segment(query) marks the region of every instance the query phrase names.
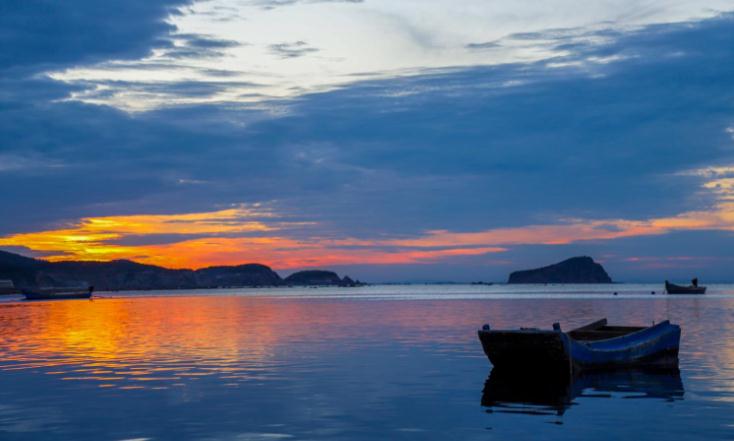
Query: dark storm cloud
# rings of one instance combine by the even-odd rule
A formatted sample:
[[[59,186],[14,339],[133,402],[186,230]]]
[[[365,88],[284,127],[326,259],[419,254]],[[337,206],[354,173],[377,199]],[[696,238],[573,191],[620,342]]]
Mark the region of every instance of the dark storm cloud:
[[[0,5],[0,69],[13,67],[37,69],[115,59],[136,59],[147,55],[153,46],[166,43],[162,39],[176,29],[164,21],[168,16],[177,13],[177,8],[189,4],[192,0],[122,0],[110,1],[80,0],[72,2],[61,2],[53,0],[4,0]]]
[[[0,100],[10,100],[19,93],[25,94],[23,101],[41,101],[41,95],[48,93],[60,94],[56,98],[62,98],[72,91],[79,91],[85,87],[110,86],[114,84],[90,83],[74,86],[45,82],[36,75],[41,72],[88,64],[96,64],[103,69],[105,61],[115,61],[118,69],[126,62],[133,63],[136,69],[195,69],[208,76],[234,76],[232,72],[183,65],[181,61],[224,56],[224,50],[240,46],[244,43],[220,39],[208,35],[177,33],[175,27],[165,21],[172,15],[179,14],[179,8],[190,4],[194,0],[167,0],[154,2],[138,0],[96,2],[87,0],[70,2],[36,0],[22,1],[11,0],[0,3],[0,73]],[[204,95],[214,88],[225,85],[207,81],[197,85],[187,82],[169,86],[187,94]],[[162,58],[156,62],[141,63],[136,61],[151,54],[153,48],[161,50]],[[132,89],[140,91],[142,85],[130,85]],[[94,95],[102,95],[98,89]],[[155,89],[148,93],[159,93]]]

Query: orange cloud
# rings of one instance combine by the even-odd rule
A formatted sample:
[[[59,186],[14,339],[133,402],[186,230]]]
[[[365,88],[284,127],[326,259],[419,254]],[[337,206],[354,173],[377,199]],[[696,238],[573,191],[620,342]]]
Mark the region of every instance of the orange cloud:
[[[101,261],[125,259],[172,268],[197,268],[216,265],[226,265],[247,262],[262,262],[281,269],[344,264],[395,264],[427,262],[451,256],[474,255],[505,251],[500,247],[454,247],[436,250],[404,249],[388,251],[377,249],[346,249],[334,242],[317,238],[302,240],[277,235],[247,236],[251,233],[274,233],[287,226],[304,225],[279,221],[272,212],[251,208],[240,207],[212,212],[166,215],[143,215],[85,218],[67,228],[6,236],[0,238],[0,246],[21,246],[32,250],[50,253],[46,260],[54,261],[75,260]],[[172,243],[145,245],[120,245],[118,241],[131,236],[162,235],[181,235],[181,239]],[[207,237],[190,239],[190,235],[204,235]]]
[[[415,237],[371,240],[343,238],[325,238],[315,234],[297,238],[288,233],[289,227],[306,225],[318,229],[318,225],[283,222],[277,214],[257,205],[236,207],[219,211],[183,214],[115,216],[85,218],[66,228],[0,237],[0,246],[19,246],[49,254],[48,260],[103,260],[126,259],[173,268],[193,268],[257,261],[282,269],[351,264],[392,264],[425,263],[458,256],[469,256],[503,252],[510,246],[528,244],[559,245],[582,241],[607,240],[641,236],[660,235],[676,231],[699,230],[717,230],[734,231],[734,177],[734,167],[720,167],[691,172],[708,179],[701,187],[719,197],[719,203],[710,211],[691,211],[672,216],[641,220],[619,219],[563,219],[560,223],[489,229],[475,232],[429,231]],[[163,235],[181,236],[170,243],[135,245],[124,245],[124,238]]]
[[[197,268],[220,265],[228,265],[246,262],[262,262],[281,269],[353,264],[399,264],[432,262],[447,257],[503,252],[505,248],[493,247],[457,248],[434,250],[420,250],[402,249],[390,251],[366,248],[358,249],[346,249],[330,246],[327,242],[298,240],[282,237],[259,237],[255,238],[209,238],[189,240],[167,244],[134,247],[130,254],[125,254],[115,257],[131,259],[141,262],[173,268]]]
[[[234,208],[211,212],[164,215],[139,215],[86,218],[66,228],[36,232],[15,234],[0,238],[0,246],[21,246],[37,251],[54,253],[48,259],[53,261],[64,260],[107,260],[123,258],[131,258],[138,255],[141,247],[118,245],[114,242],[129,236],[144,236],[164,234],[171,235],[204,235],[239,234],[275,231],[279,226],[265,224],[262,220],[275,217],[271,212],[254,207],[239,206]]]
[[[383,245],[423,247],[469,246],[488,245],[503,246],[529,244],[562,245],[580,241],[601,240],[608,240],[639,236],[660,235],[675,231],[690,230],[725,230],[734,231],[734,204],[723,204],[714,212],[689,212],[676,216],[637,221],[621,219],[599,220],[572,219],[561,225],[535,225],[507,228],[499,228],[476,232],[460,233],[441,230],[428,232],[423,236],[412,239],[391,240],[379,242]],[[345,243],[360,244],[359,240]]]

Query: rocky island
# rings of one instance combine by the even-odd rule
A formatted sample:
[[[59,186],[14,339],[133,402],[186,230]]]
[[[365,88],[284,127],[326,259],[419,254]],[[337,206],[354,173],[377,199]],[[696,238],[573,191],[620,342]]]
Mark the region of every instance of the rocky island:
[[[540,268],[520,271],[516,271],[510,274],[508,282],[510,284],[564,283],[612,283],[611,279],[603,267],[589,256],[583,256],[579,257],[574,257],[555,264]]]
[[[99,291],[174,289],[200,289],[230,287],[263,287],[317,285],[324,286],[355,286],[359,284],[347,276],[340,278],[336,273],[329,271],[303,271],[295,273],[283,280],[279,274],[267,266],[255,263],[233,266],[215,266],[196,270],[186,269],[172,269],[125,260],[119,260],[107,262],[81,262],[77,261],[53,262],[25,257],[14,253],[0,251],[0,279],[9,280],[17,287],[78,287],[82,284],[93,285]]]
[[[290,286],[342,286],[349,287],[363,285],[358,281],[354,281],[347,276],[340,278],[335,272],[322,270],[308,270],[294,273],[284,279],[283,284]]]

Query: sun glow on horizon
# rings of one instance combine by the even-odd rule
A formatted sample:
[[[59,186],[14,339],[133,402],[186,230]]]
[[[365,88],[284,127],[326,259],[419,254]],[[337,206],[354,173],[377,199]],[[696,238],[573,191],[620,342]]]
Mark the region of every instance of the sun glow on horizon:
[[[702,189],[713,193],[720,201],[710,210],[687,211],[674,216],[638,220],[622,219],[562,219],[554,224],[541,224],[489,229],[471,232],[440,230],[421,232],[410,238],[403,237],[374,239],[324,236],[316,223],[286,221],[276,212],[258,205],[239,205],[232,208],[209,212],[157,215],[129,215],[84,218],[65,228],[9,235],[0,238],[0,247],[20,247],[46,254],[45,259],[52,261],[104,261],[124,259],[171,268],[191,268],[259,262],[277,269],[289,269],[353,264],[386,265],[431,263],[453,258],[506,252],[509,247],[520,245],[561,245],[585,241],[602,241],[633,237],[660,235],[678,231],[707,230],[734,231],[734,205],[730,183],[731,168],[697,172],[708,179],[702,184]]]

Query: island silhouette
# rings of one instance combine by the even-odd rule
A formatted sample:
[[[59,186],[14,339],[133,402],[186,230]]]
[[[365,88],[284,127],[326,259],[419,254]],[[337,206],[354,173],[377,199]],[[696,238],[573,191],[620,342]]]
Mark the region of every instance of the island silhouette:
[[[509,284],[564,283],[612,283],[611,279],[601,264],[595,262],[591,257],[584,256],[570,258],[561,262],[540,268],[518,271],[511,273],[508,280]]]
[[[74,261],[52,262],[31,258],[0,250],[0,279],[11,280],[17,288],[46,286],[51,287],[59,287],[83,285],[93,285],[100,291],[175,289],[201,289],[231,287],[316,286],[335,286],[350,287],[362,285],[360,281],[355,281],[347,276],[341,278],[334,271],[320,270],[311,270],[295,272],[284,279],[276,272],[266,265],[254,263],[231,266],[213,266],[195,270],[189,269],[172,269],[125,260],[116,260],[107,262],[95,261]]]

